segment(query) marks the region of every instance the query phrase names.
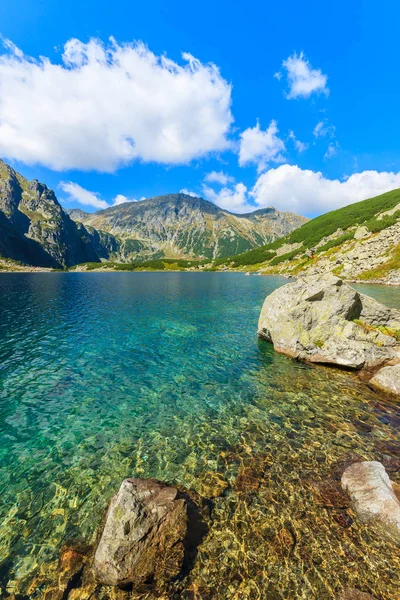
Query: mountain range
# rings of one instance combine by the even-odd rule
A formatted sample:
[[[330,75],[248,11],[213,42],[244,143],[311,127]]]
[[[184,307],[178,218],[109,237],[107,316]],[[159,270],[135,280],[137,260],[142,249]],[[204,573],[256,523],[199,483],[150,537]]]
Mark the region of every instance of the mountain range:
[[[4,162],[0,160],[0,256],[36,266],[63,268],[86,262],[109,260],[122,262],[143,261],[156,258],[216,259],[240,253],[268,243],[288,234],[309,220],[304,217],[270,208],[258,210],[248,214],[237,215],[222,209],[204,199],[183,194],[169,194],[136,202],[129,202],[92,213],[88,213],[78,209],[64,210],[53,191],[37,180],[29,181]]]

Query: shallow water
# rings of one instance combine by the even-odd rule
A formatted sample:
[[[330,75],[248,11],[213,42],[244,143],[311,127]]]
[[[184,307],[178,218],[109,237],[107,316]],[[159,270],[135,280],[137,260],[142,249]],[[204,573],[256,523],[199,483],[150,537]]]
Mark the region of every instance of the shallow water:
[[[350,510],[328,505],[315,491],[315,483],[329,476],[336,463],[352,452],[363,458],[383,460],[391,467],[391,478],[398,481],[400,465],[399,407],[372,392],[352,374],[301,364],[274,353],[271,345],[257,340],[257,319],[265,296],[286,281],[280,278],[250,277],[234,273],[45,273],[41,274],[3,274],[0,283],[0,590],[16,591],[28,598],[40,598],[47,580],[51,579],[62,541],[72,538],[92,539],[108,500],[126,476],[154,477],[190,488],[206,496],[214,496],[212,514],[213,524],[199,551],[185,588],[200,598],[333,599],[344,586],[356,587],[382,598],[400,598],[400,550],[359,524]],[[400,293],[396,290],[362,286],[358,289],[400,308]]]

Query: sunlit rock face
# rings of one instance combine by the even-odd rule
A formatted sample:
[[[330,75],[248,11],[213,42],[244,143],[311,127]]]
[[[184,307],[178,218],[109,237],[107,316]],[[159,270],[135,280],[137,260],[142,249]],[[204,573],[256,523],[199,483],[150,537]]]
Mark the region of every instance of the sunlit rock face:
[[[56,197],[54,192],[36,180],[28,181],[0,159],[0,255],[11,259],[18,260],[31,265],[47,267],[63,268],[85,261],[98,261],[98,255],[90,242],[88,233],[85,229],[80,230],[74,222],[63,210]]]

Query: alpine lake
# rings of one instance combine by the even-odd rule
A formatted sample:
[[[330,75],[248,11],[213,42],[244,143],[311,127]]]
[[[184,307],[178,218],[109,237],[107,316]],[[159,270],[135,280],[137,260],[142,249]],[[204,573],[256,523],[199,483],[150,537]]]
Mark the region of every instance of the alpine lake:
[[[183,582],[177,582],[176,598],[289,600],[296,599],[335,600],[344,588],[356,588],[383,600],[400,599],[400,549],[360,523],[350,508],[336,499],[327,482],[337,477],[349,457],[383,461],[393,481],[400,481],[400,406],[370,390],[355,373],[299,363],[274,352],[272,345],[257,339],[257,321],[265,296],[287,281],[277,277],[247,277],[239,273],[139,273],[6,273],[0,276],[0,598],[40,599],[54,576],[61,545],[70,538],[93,542],[107,503],[125,477],[150,477],[187,488],[209,499],[212,524],[198,547],[192,569]],[[361,285],[357,289],[392,307],[400,308],[400,291],[395,288]]]

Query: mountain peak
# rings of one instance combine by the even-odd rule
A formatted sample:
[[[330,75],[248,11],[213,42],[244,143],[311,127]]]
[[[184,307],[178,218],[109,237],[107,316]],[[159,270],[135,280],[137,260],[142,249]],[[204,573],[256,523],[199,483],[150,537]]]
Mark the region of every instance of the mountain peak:
[[[120,248],[118,260],[136,260],[140,258],[156,258],[164,256],[168,258],[219,258],[257,247],[289,233],[308,219],[289,213],[281,213],[273,208],[262,209],[245,215],[232,213],[207,200],[180,192],[162,195],[140,201],[121,204],[88,214],[78,210],[69,211],[71,218],[104,233],[110,234],[119,240]]]

